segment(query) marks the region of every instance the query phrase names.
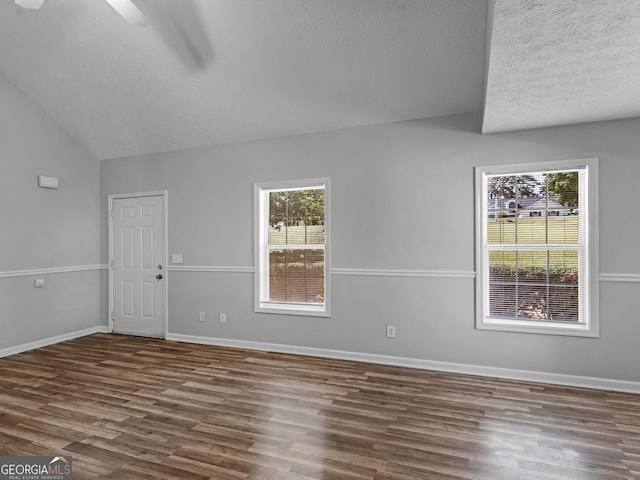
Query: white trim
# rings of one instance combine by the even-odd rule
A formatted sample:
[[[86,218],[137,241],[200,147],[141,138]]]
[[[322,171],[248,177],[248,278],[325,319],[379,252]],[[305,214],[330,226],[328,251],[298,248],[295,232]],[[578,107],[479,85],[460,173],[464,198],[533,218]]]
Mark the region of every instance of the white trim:
[[[546,161],[510,164],[504,164],[489,166],[478,166],[477,168],[482,170],[485,175],[494,175],[526,173],[542,173],[565,172],[565,171],[588,166],[592,162],[598,162],[598,157],[590,157],[586,158],[552,160]]]
[[[640,274],[618,273],[607,273],[598,275],[601,282],[618,282],[627,283],[625,282],[634,283],[640,283]]]
[[[20,277],[27,276],[38,275],[53,274],[66,273],[88,271],[99,270],[107,268],[107,265],[98,264],[94,265],[88,265],[70,266],[46,268],[9,271],[0,272],[0,278]]]
[[[472,279],[476,278],[476,271],[434,270],[410,270],[388,269],[344,268],[332,268],[331,275],[356,276],[412,277],[419,278],[465,278]],[[240,273],[254,273],[256,268],[249,266],[197,266],[169,265],[166,270],[184,272]],[[634,283],[640,283],[640,274],[626,273],[601,273],[599,276],[599,282]],[[7,275],[15,272],[0,272],[0,278],[4,276],[18,276],[16,275]],[[103,269],[108,269],[108,265],[99,265],[97,266],[87,266]],[[94,268],[85,268],[88,270]],[[38,273],[42,271],[33,271]]]
[[[475,166],[475,234],[476,272],[478,280],[476,284],[476,329],[518,332],[525,333],[599,337],[599,244],[599,230],[597,209],[599,168],[599,158],[578,159],[493,166]],[[486,232],[487,212],[487,177],[495,175],[506,175],[559,172],[576,169],[580,171],[579,177],[586,182],[585,203],[580,206],[581,211],[580,222],[583,229],[577,244],[564,247],[578,250],[583,267],[579,269],[579,311],[578,316],[580,320],[578,324],[543,321],[523,321],[489,317],[489,280],[488,251],[494,247],[502,249],[553,250],[564,246],[546,244],[542,245],[518,244],[513,246],[507,245],[489,245]]]
[[[356,276],[374,276],[397,277],[415,277],[438,278],[466,278],[473,279],[476,275],[474,271],[420,270],[378,269],[346,268],[331,268],[331,275]],[[171,271],[190,272],[234,273],[254,273],[256,268],[249,266],[198,266],[170,265],[166,268]]]
[[[113,332],[114,328],[112,314],[114,312],[113,297],[113,270],[110,266],[112,265],[114,256],[113,247],[113,202],[117,199],[135,198],[160,196],[162,200],[163,214],[163,232],[164,250],[162,253],[164,259],[162,263],[166,272],[168,264],[168,190],[161,190],[159,191],[138,192],[122,194],[112,194],[108,195],[107,216],[108,214],[108,253],[109,259],[108,268],[109,272],[108,289],[108,302],[109,308],[107,313],[108,317],[108,331]],[[164,313],[164,328],[162,334],[165,335],[168,330],[168,313],[169,309],[168,300],[168,288],[169,276],[165,274],[164,289],[165,304]]]
[[[0,358],[20,353],[54,344],[73,339],[97,333],[108,333],[108,328],[105,326],[97,326],[52,337],[35,341],[20,345],[3,349],[0,350]]]
[[[428,270],[408,270],[386,269],[368,269],[346,268],[335,268],[330,272],[334,275],[361,276],[374,276],[397,277],[415,277],[438,278],[465,278],[474,279],[476,275],[474,271],[450,271],[442,270],[438,271]]]
[[[278,344],[209,337],[196,336],[167,333],[166,340],[245,349],[275,352],[363,362],[447,372],[543,383],[570,386],[635,393],[640,393],[640,382],[534,371],[437,361],[412,358],[354,352]]]
[[[640,393],[640,382],[573,375],[504,368],[428,360],[413,358],[373,354],[260,342],[166,333],[165,340],[189,343],[283,353],[346,360],[447,372],[524,381],[634,393]],[[0,350],[0,358],[97,333],[109,333],[108,326],[101,325]]]
[[[315,178],[272,182],[257,182],[253,184],[254,224],[254,263],[255,267],[254,284],[254,312],[259,313],[268,313],[310,316],[331,317],[331,279],[332,275],[325,272],[331,272],[331,204],[330,177]],[[268,272],[268,257],[265,251],[268,247],[268,209],[265,205],[267,193],[271,191],[294,190],[303,190],[306,189],[322,189],[324,193],[324,244],[311,246],[303,245],[295,245],[295,248],[315,248],[324,250],[324,301],[320,304],[302,304],[270,302],[263,298],[263,289],[269,290],[263,286],[269,282],[269,276],[263,272]]]
[[[255,267],[231,266],[193,266],[173,265],[169,265],[166,269],[170,271],[185,272],[201,272],[224,273],[255,273]]]
[[[591,338],[598,336],[587,329],[584,324],[565,323],[545,321],[535,322],[528,320],[524,320],[494,319],[490,318],[485,320],[481,330],[487,330],[543,334],[587,337]]]

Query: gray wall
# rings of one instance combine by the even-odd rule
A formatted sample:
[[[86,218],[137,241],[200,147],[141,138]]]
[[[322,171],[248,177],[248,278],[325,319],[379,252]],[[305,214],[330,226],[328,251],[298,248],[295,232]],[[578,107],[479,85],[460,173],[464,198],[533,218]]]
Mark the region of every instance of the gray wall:
[[[639,318],[636,299],[640,296],[640,282],[601,282],[601,336],[597,339],[474,330],[474,278],[446,278],[448,271],[474,271],[474,215],[473,166],[600,156],[600,272],[640,274],[640,256],[636,250],[640,233],[635,193],[640,175],[640,119],[482,136],[478,134],[480,119],[476,114],[412,121],[101,162],[101,187],[104,212],[107,194],[167,189],[169,206],[169,253],[184,253],[185,266],[253,266],[252,182],[330,176],[332,181],[333,249],[333,315],[332,319],[254,314],[252,273],[169,271],[169,333],[274,343],[556,373],[640,381]],[[435,278],[379,276],[389,270],[435,271]],[[107,220],[102,216],[102,262],[106,262]],[[386,323],[397,325],[397,339],[384,338]],[[367,275],[352,275],[339,269],[364,269]],[[216,322],[218,312],[227,312],[228,324]],[[198,311],[207,311],[208,322],[198,323]]]
[[[99,181],[99,162],[56,123],[0,75],[0,130],[2,134],[0,145],[0,222],[2,229],[0,240],[0,350],[96,326],[100,315],[101,273],[98,269],[74,272],[66,271],[71,267],[98,265],[100,260]],[[54,191],[37,187],[37,175],[57,176],[60,180],[60,188]],[[33,278],[46,278],[46,287],[37,289],[33,288]],[[25,270],[53,269],[60,272],[30,275]]]

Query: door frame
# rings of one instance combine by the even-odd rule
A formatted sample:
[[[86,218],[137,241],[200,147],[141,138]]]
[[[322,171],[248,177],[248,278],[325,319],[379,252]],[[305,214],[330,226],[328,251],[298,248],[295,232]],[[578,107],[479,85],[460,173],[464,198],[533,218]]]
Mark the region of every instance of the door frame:
[[[164,301],[165,305],[162,338],[166,338],[168,331],[168,270],[167,266],[168,256],[168,213],[167,209],[168,201],[168,190],[155,191],[139,192],[120,194],[109,194],[107,207],[108,225],[108,269],[109,273],[108,310],[108,333],[113,333],[114,329],[114,288],[113,284],[114,278],[113,270],[114,262],[114,240],[113,236],[114,232],[113,225],[114,220],[113,213],[114,200],[132,198],[156,197],[161,196],[163,212],[162,218],[163,222],[163,238],[164,248],[161,254],[164,266],[163,273],[165,280],[162,284],[164,289]]]

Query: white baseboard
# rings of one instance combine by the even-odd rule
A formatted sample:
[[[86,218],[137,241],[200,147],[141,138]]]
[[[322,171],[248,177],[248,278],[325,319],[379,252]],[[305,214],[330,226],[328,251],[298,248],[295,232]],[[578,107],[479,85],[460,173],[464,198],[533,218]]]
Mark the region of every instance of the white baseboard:
[[[572,375],[542,372],[436,361],[431,360],[354,352],[279,344],[167,333],[165,337],[166,340],[237,348],[329,358],[422,369],[525,381],[625,392],[640,393],[640,382]],[[96,333],[109,333],[108,327],[101,325],[0,350],[0,358]]]
[[[413,358],[382,355],[326,349],[248,341],[167,333],[165,340],[265,351],[338,359],[439,371],[534,382],[633,393],[640,393],[640,382],[533,371],[436,361]]]
[[[77,331],[28,343],[3,349],[0,349],[0,358],[43,347],[68,340],[97,333],[108,333],[108,328],[105,326],[97,326]]]

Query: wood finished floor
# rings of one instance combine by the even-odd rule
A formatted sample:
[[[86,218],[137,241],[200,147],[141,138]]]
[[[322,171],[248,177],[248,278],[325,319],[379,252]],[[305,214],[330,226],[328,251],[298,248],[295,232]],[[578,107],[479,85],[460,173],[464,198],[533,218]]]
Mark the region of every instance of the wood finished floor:
[[[288,355],[196,345],[122,336],[99,334],[0,359],[0,455],[73,455],[74,480],[85,479],[348,480],[472,479],[501,480],[640,479],[640,395],[607,392]]]

